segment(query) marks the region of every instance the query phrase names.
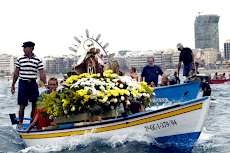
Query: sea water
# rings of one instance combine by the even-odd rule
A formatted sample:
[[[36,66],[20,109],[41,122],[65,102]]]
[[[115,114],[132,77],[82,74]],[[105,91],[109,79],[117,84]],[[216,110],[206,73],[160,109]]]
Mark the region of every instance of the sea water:
[[[124,135],[114,135],[113,137],[105,139],[99,139],[95,137],[92,133],[86,133],[85,135],[77,136],[72,136],[65,139],[62,143],[29,147],[26,147],[25,145],[14,129],[12,128],[8,113],[14,113],[18,114],[19,107],[17,104],[17,89],[15,95],[12,95],[10,90],[12,81],[0,80],[0,152],[78,152],[83,153],[87,152],[100,153],[108,153],[115,152],[130,153],[137,152],[142,153],[157,152],[161,153],[168,152],[181,152],[173,147],[165,146],[156,142],[153,138],[137,133],[131,133]],[[230,82],[223,84],[215,84],[211,85],[212,91],[212,95],[216,100],[211,101],[209,112],[206,120],[201,134],[192,152],[197,153],[201,153],[205,152],[209,153],[214,152],[221,152],[223,153],[230,152],[230,123],[229,119],[230,115]],[[31,108],[30,103],[26,108],[25,113],[25,117],[29,117]]]

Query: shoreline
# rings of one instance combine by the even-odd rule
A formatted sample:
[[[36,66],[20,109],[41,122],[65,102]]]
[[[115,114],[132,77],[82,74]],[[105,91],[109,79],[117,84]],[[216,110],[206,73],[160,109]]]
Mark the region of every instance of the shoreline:
[[[219,73],[226,73],[226,77],[229,73],[230,75],[230,69],[214,69],[210,70],[199,70],[200,73],[206,73],[204,74],[208,73],[212,73],[210,74],[218,72]],[[53,77],[54,76],[58,78],[59,79],[63,79],[63,77],[64,79],[63,74],[47,74],[46,76],[47,80],[49,77]],[[8,78],[10,77],[0,77],[0,80],[9,80],[9,81],[13,79],[13,74],[12,77]],[[182,74],[183,72],[181,69],[180,73]],[[128,71],[127,74],[129,73]]]

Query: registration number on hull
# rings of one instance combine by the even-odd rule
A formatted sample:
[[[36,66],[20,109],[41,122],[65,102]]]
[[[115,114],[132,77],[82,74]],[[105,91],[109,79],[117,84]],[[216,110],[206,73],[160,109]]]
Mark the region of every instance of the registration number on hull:
[[[169,128],[175,126],[177,126],[177,122],[174,118],[174,120],[170,120],[154,124],[147,126],[143,127],[146,129],[146,132],[160,130],[158,129]]]

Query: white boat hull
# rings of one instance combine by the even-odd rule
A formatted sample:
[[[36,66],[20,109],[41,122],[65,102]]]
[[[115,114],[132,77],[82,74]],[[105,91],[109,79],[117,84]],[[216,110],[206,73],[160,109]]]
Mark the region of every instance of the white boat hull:
[[[165,108],[158,110],[152,111],[148,111],[136,114],[131,115],[125,118],[121,118],[112,120],[88,125],[78,126],[73,126],[68,128],[56,129],[40,131],[31,131],[30,133],[26,133],[23,131],[18,130],[19,134],[27,146],[32,146],[46,144],[57,143],[61,142],[65,139],[72,135],[82,135],[86,132],[92,132],[96,137],[103,138],[111,137],[115,135],[120,135],[134,132],[144,134],[155,138],[160,141],[167,141],[167,143],[177,143],[182,149],[191,150],[194,144],[198,138],[202,129],[204,122],[206,116],[208,111],[209,105],[209,97],[205,97],[196,100],[192,100],[184,103],[175,105]],[[189,141],[189,149],[188,144],[185,140],[179,140],[180,138],[185,139],[183,138],[193,139]]]

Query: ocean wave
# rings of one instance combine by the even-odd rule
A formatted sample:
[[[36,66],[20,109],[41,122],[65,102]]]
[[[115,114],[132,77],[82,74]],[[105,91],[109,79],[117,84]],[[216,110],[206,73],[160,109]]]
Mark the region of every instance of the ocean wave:
[[[69,137],[67,137],[60,143],[51,144],[47,145],[39,145],[25,148],[19,151],[24,153],[33,152],[57,152],[61,151],[61,152],[65,151],[78,150],[80,149],[84,152],[90,148],[93,149],[94,146],[101,147],[106,147],[112,149],[118,148],[121,147],[125,147],[128,143],[137,142],[137,143],[141,142],[147,145],[154,142],[154,139],[148,136],[138,133],[132,133],[120,135],[115,135],[109,138],[100,138],[92,133],[87,133],[87,131],[84,135],[80,135],[80,136],[73,135]]]

